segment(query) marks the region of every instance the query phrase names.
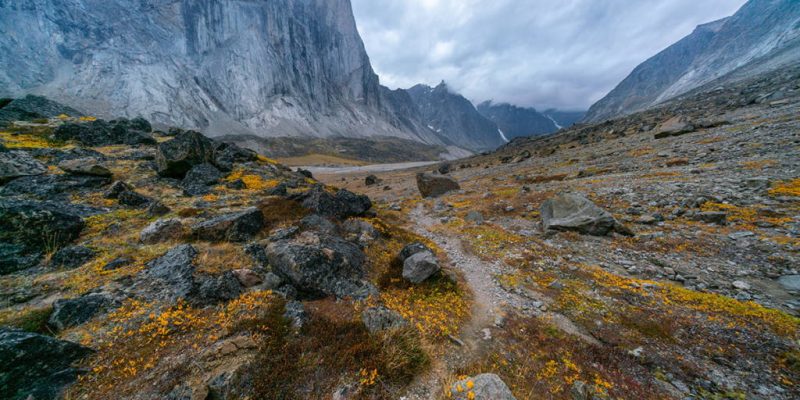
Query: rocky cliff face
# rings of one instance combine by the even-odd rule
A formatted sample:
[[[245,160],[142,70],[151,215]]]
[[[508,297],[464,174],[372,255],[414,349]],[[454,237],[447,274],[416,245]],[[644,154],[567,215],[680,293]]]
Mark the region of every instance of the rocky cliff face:
[[[472,150],[492,150],[505,143],[496,124],[480,114],[473,104],[461,95],[454,93],[443,82],[434,88],[424,85],[417,85],[407,90],[419,113],[420,118],[430,131],[442,136],[453,142]]]
[[[610,93],[591,108],[585,119],[589,122],[595,122],[639,111],[673,98],[715,80],[721,80],[730,75],[730,79],[742,79],[773,70],[800,60],[800,2],[793,0],[750,0],[734,16],[700,26],[690,35],[640,65]]]
[[[145,2],[132,0],[13,0],[0,3],[0,97],[16,97],[29,93],[41,94],[99,116],[144,116],[157,123],[200,129],[211,134],[256,134],[260,136],[342,136],[356,137],[378,135],[402,137],[429,143],[444,144],[434,132],[416,127],[392,108],[393,101],[385,98],[358,33],[349,0],[275,0],[255,1],[233,0],[154,0]]]
[[[555,132],[559,129],[555,121],[532,108],[523,108],[508,104],[495,104],[488,101],[478,105],[477,110],[485,117],[494,122],[503,133],[504,137],[509,140],[518,137],[523,137],[538,136]]]

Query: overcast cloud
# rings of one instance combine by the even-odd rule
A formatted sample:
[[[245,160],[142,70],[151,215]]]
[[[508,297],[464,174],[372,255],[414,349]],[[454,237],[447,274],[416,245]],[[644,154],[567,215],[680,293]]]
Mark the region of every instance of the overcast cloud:
[[[454,89],[474,101],[492,100],[539,108],[585,109],[605,95],[637,65],[693,31],[696,25],[731,15],[747,1],[743,0],[352,0],[357,23],[373,65],[383,84],[393,88],[406,88],[418,83],[435,85],[443,79]]]

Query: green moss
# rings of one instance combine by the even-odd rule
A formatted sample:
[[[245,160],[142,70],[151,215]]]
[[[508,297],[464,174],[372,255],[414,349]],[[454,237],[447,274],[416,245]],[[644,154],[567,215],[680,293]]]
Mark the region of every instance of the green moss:
[[[47,327],[47,322],[53,311],[53,307],[44,307],[42,308],[32,308],[10,313],[0,316],[0,325],[7,326],[31,332],[46,334],[51,333]]]

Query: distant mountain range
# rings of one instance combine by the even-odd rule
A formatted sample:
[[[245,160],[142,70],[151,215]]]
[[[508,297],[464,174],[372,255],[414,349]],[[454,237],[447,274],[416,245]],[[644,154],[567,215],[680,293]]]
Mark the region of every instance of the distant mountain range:
[[[442,85],[433,88],[421,85],[405,90],[391,90],[379,84],[358,32],[349,0],[190,1],[84,0],[0,1],[0,98],[38,94],[99,117],[145,117],[159,126],[176,126],[200,130],[212,136],[234,136],[332,138],[338,137],[361,138],[396,137],[447,149],[450,156],[464,155],[463,148],[474,152],[494,149],[513,137],[550,133],[567,124],[557,112],[548,117],[533,110],[493,104],[484,117],[469,100]]]
[[[640,65],[624,80],[604,98],[591,107],[585,118],[585,122],[598,122],[645,109],[669,100],[713,81],[721,85],[728,81],[744,79],[800,62],[800,0],[750,0],[734,16],[699,26],[691,34]]]
[[[500,104],[495,104],[490,101],[481,103],[477,107],[478,111],[485,117],[494,122],[507,140],[519,137],[526,137],[543,135],[555,132],[560,129],[560,125],[556,120],[541,113],[532,108],[525,108],[512,105],[506,103]]]

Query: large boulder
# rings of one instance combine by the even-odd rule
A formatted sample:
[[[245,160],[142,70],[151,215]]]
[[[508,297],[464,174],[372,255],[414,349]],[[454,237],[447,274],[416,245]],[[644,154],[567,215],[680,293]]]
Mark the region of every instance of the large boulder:
[[[187,173],[181,183],[181,187],[184,189],[184,193],[190,196],[196,196],[208,194],[211,190],[210,186],[219,183],[223,176],[219,169],[208,163],[204,163],[193,166]]]
[[[184,227],[180,220],[176,219],[161,219],[154,222],[140,232],[140,241],[145,244],[155,244],[177,240],[183,237],[184,233]]]
[[[68,173],[76,175],[84,175],[102,177],[112,177],[113,173],[105,166],[100,163],[97,159],[89,158],[83,158],[81,159],[75,159],[62,161],[58,165],[59,168]]]
[[[200,240],[241,242],[249,240],[264,228],[264,218],[262,213],[258,208],[252,207],[241,211],[219,216],[192,226],[192,235]]]
[[[21,196],[25,197],[51,201],[56,199],[60,200],[69,201],[71,195],[76,195],[87,194],[102,188],[110,183],[109,178],[83,175],[59,174],[46,174],[48,175],[27,176],[21,177],[11,181],[0,187],[0,196]]]
[[[412,283],[417,284],[426,280],[440,270],[440,266],[438,265],[438,261],[433,253],[428,251],[423,251],[412,255],[403,261],[403,268],[402,275],[404,279]]]
[[[681,116],[676,116],[661,123],[655,135],[655,139],[660,139],[674,136],[678,136],[695,131],[695,127],[688,118]]]
[[[405,262],[406,259],[418,253],[425,252],[434,253],[432,249],[420,242],[413,242],[413,243],[406,245],[398,254],[397,258],[401,264]]]
[[[214,159],[213,164],[222,171],[228,172],[233,170],[235,163],[240,163],[256,161],[258,158],[258,154],[252,150],[243,148],[231,143],[220,142],[216,142],[214,146]]]
[[[372,285],[364,281],[365,273],[364,268],[365,256],[357,245],[337,237],[308,231],[290,238],[276,241],[269,244],[266,249],[267,258],[275,273],[297,289],[302,295],[313,298],[332,295],[341,298],[363,299],[377,293],[377,289]]]
[[[398,313],[383,306],[378,306],[376,307],[371,307],[364,310],[361,315],[362,321],[369,332],[373,334],[382,331],[402,327],[407,325],[407,321]]]
[[[180,134],[173,139],[159,145],[156,154],[156,160],[157,171],[160,176],[183,179],[193,166],[205,163],[212,163],[214,159],[214,142],[198,132],[192,131],[187,131]]]
[[[53,134],[57,140],[68,141],[75,141],[85,146],[103,146],[123,144],[130,145],[136,145],[140,144],[149,145],[155,145],[157,142],[151,136],[144,132],[132,128],[130,121],[123,119],[112,121],[97,120],[89,122],[73,123],[66,123],[56,128]]]
[[[630,231],[618,222],[611,214],[595,205],[593,202],[578,194],[563,193],[546,201],[541,205],[540,212],[545,231],[573,231],[588,235],[603,236],[616,232],[621,234],[630,235]]]
[[[72,366],[77,362],[91,354],[93,350],[74,343],[60,340],[47,336],[8,328],[0,327],[0,363],[3,371],[0,375],[0,398],[12,400],[43,399],[54,399],[59,398],[63,387],[75,381],[80,371]]]
[[[9,103],[0,108],[0,126],[16,121],[31,121],[36,119],[49,118],[55,117],[63,114],[73,117],[78,117],[82,115],[81,112],[41,96],[29,95],[23,98],[15,99]]]
[[[195,288],[190,297],[193,303],[200,306],[211,305],[229,301],[238,298],[244,290],[244,288],[235,274],[231,271],[227,271],[220,275],[216,276],[205,275],[201,276],[196,279]]]
[[[5,250],[18,253],[22,258],[0,258],[0,274],[5,274],[29,267],[39,261],[38,255],[51,250],[57,249],[71,242],[77,238],[85,226],[83,219],[68,205],[56,203],[8,199],[0,199],[0,243]]]
[[[162,256],[151,261],[146,264],[146,269],[139,274],[137,282],[132,292],[147,299],[152,300],[156,299],[171,302],[188,298],[194,288],[194,276],[195,269],[194,260],[198,254],[196,249],[191,245],[185,244],[173,248]]]
[[[0,185],[14,179],[26,176],[32,176],[44,174],[48,170],[45,166],[35,159],[29,153],[22,151],[0,151]]]
[[[97,315],[111,307],[114,302],[110,295],[99,293],[88,294],[74,299],[65,299],[57,300],[53,305],[53,312],[48,321],[48,326],[56,331],[61,331],[68,328],[80,325],[87,322]]]
[[[438,176],[422,173],[416,174],[416,180],[417,186],[421,194],[425,198],[434,197],[438,197],[451,191],[459,190],[460,186],[454,179],[444,176]]]
[[[68,246],[59,250],[51,257],[49,266],[54,268],[75,269],[85,264],[94,258],[96,255],[95,251],[85,246]]]
[[[459,381],[452,385],[449,397],[455,400],[516,400],[508,386],[495,374],[481,374],[474,377],[470,377],[463,380]]]
[[[308,209],[319,215],[341,219],[364,215],[371,209],[372,205],[371,201],[368,196],[362,195],[357,195],[349,191],[342,189],[332,193],[327,190],[321,185],[316,185],[309,190],[303,193],[293,196],[292,199],[300,202],[304,208]]]

